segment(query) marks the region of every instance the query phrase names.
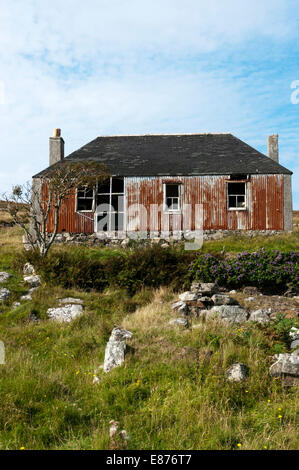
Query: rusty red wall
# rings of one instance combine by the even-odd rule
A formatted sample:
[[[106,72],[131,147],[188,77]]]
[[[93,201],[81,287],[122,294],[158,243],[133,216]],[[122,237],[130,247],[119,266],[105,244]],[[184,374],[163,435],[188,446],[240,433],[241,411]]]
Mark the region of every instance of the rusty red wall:
[[[227,200],[226,187],[229,175],[217,176],[162,177],[131,177],[125,179],[127,222],[127,230],[132,229],[132,221],[128,215],[128,209],[133,203],[136,207],[145,206],[146,214],[139,211],[140,217],[138,230],[150,230],[150,226],[159,232],[162,226],[160,213],[149,212],[152,204],[163,205],[163,183],[168,182],[180,182],[182,186],[182,204],[191,204],[192,209],[191,216],[191,230],[195,230],[195,204],[203,204],[203,212],[204,230],[284,230],[283,175],[253,175],[247,183],[247,210],[227,210]],[[75,213],[75,193],[61,205],[58,232],[64,231],[70,233],[84,233],[89,234],[94,232],[93,212]],[[170,230],[182,230],[182,221],[180,215],[172,214],[170,218]],[[53,214],[49,214],[48,231],[53,231],[54,221]]]

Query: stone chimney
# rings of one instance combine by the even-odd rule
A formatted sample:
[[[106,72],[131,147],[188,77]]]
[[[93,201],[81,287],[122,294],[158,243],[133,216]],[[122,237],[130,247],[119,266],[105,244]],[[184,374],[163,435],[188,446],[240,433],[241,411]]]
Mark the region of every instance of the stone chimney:
[[[49,164],[50,166],[64,159],[64,141],[62,137],[61,136],[61,129],[55,129],[54,128],[53,135],[49,140]]]
[[[278,163],[279,163],[279,155],[278,134],[276,134],[268,137],[268,157],[272,159],[274,161]]]

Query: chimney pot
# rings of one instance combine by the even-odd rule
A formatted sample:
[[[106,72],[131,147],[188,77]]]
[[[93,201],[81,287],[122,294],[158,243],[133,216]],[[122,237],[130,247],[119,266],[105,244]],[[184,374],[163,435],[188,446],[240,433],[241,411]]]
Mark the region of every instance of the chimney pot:
[[[49,164],[50,166],[64,159],[64,141],[62,137],[61,136],[61,129],[55,128],[53,132],[53,136],[49,138]]]
[[[278,163],[279,163],[279,146],[278,141],[279,137],[278,134],[276,134],[268,137],[268,157],[272,159],[274,161]]]
[[[57,128],[56,127],[53,131],[53,136],[54,138],[59,137],[61,137],[61,129]]]

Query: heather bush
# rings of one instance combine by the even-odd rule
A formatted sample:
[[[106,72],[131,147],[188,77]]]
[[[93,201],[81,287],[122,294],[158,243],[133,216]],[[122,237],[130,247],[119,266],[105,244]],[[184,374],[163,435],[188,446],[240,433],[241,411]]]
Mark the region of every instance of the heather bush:
[[[198,279],[208,282],[212,282],[217,281],[220,285],[224,285],[230,287],[241,287],[247,285],[251,285],[263,288],[276,290],[284,289],[290,284],[295,287],[299,287],[299,252],[287,252],[283,253],[276,250],[270,250],[260,249],[259,251],[251,253],[247,251],[242,253],[231,259],[222,259],[209,254],[200,255],[192,264],[190,268],[190,275],[191,279]]]

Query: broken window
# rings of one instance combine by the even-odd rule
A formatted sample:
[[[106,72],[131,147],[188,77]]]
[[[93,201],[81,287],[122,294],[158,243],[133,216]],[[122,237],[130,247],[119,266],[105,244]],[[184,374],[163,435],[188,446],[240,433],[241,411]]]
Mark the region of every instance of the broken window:
[[[228,199],[228,209],[245,209],[246,207],[246,183],[244,182],[235,182],[233,183],[228,183],[227,185]]]
[[[96,231],[124,231],[124,214],[125,210],[124,205],[124,178],[111,178],[99,186],[98,187],[96,202],[97,206],[96,215]]]
[[[180,184],[169,183],[165,184],[165,206],[167,211],[176,211],[180,210]]]
[[[93,207],[94,193],[92,189],[78,189],[77,192],[77,211],[92,211]]]

